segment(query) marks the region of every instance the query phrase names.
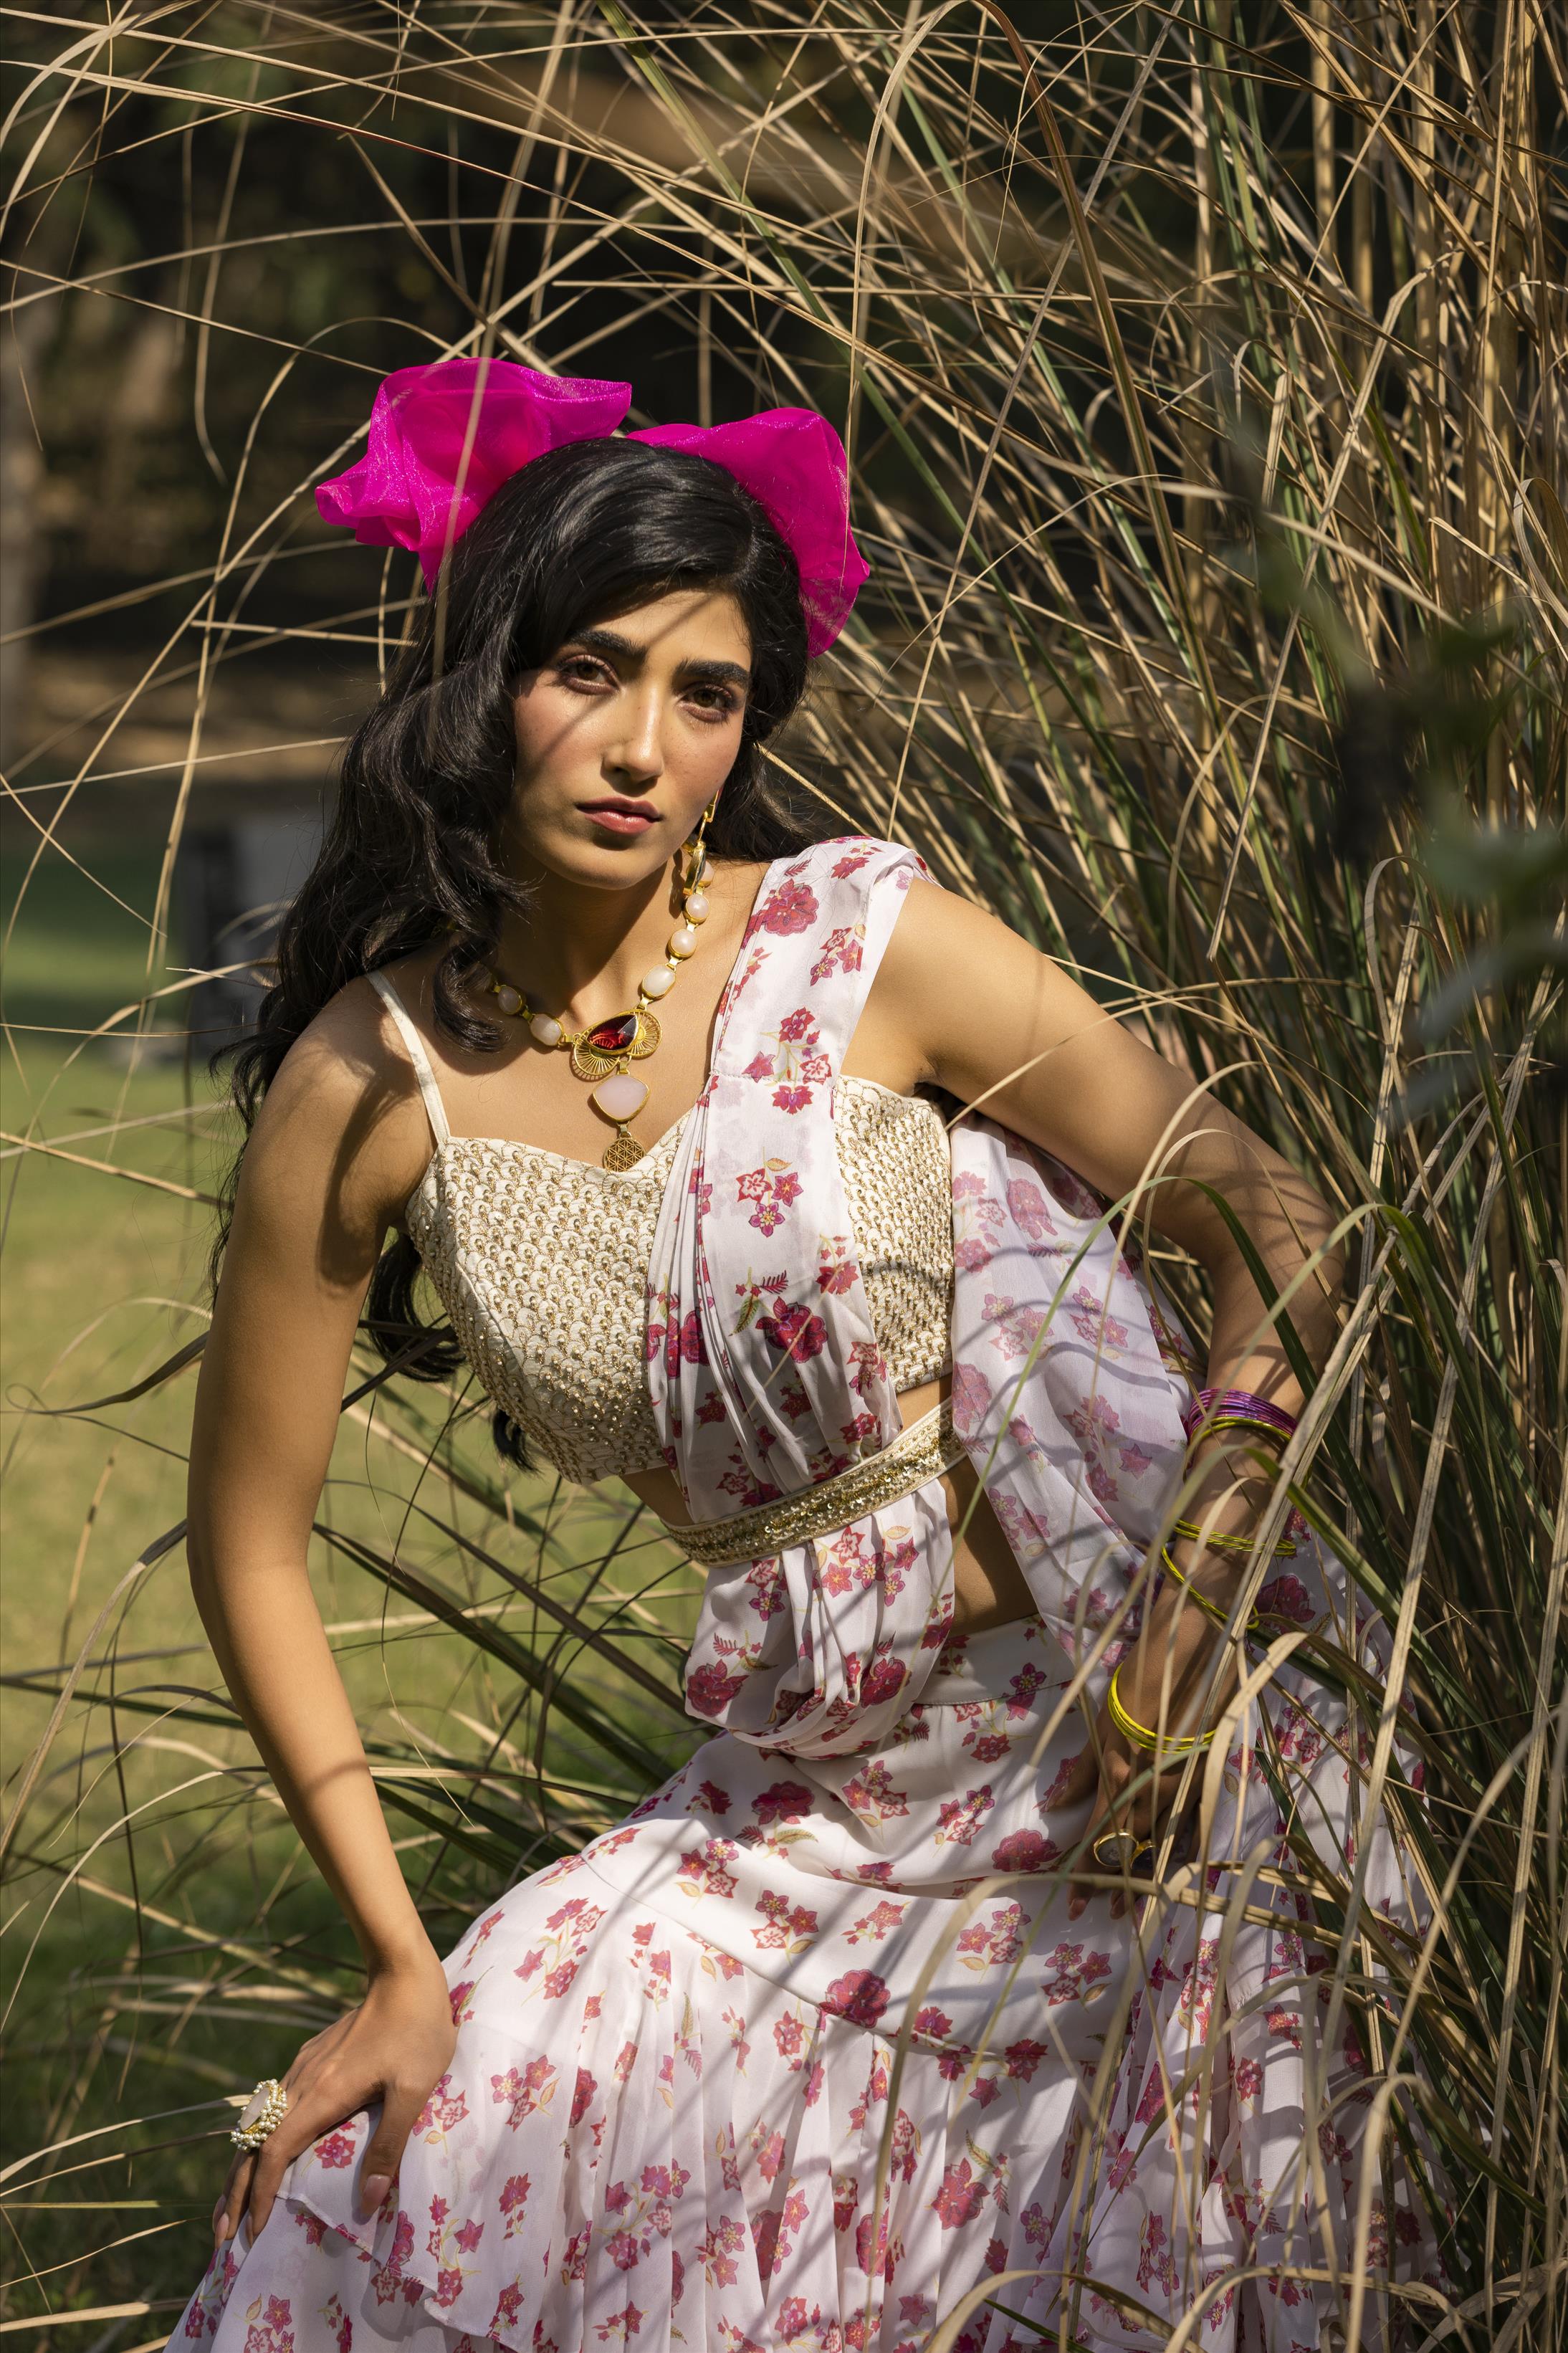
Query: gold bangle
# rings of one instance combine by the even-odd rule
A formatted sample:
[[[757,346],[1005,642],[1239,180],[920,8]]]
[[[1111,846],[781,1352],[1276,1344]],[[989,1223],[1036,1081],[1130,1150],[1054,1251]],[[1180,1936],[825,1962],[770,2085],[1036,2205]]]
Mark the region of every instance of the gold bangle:
[[[1201,1736],[1163,1736],[1157,1730],[1140,1725],[1129,1715],[1121,1700],[1118,1686],[1120,1669],[1118,1665],[1107,1687],[1107,1707],[1114,1727],[1132,1745],[1150,1754],[1183,1755],[1204,1749],[1210,1746],[1215,1736],[1214,1729]]]
[[[1178,1588],[1184,1588],[1191,1597],[1194,1604],[1208,1618],[1222,1628],[1229,1628],[1229,1615],[1220,1605],[1203,1594],[1175,1563],[1168,1546],[1163,1546],[1161,1556],[1163,1571]]]
[[[1189,1519],[1180,1518],[1173,1523],[1172,1533],[1174,1537],[1198,1545],[1205,1549],[1254,1556],[1259,1548],[1255,1540],[1219,1531],[1209,1532]],[[1284,1538],[1268,1548],[1270,1558],[1293,1558],[1298,1549],[1293,1539]]]
[[[1203,1594],[1178,1566],[1167,1546],[1162,1546],[1162,1563],[1163,1571],[1177,1586],[1187,1590],[1194,1603],[1217,1625],[1228,1631],[1230,1627],[1229,1614],[1220,1605]],[[1260,1620],[1255,1612],[1241,1630],[1244,1637],[1257,1636],[1260,1630]]]
[[[246,2103],[229,2136],[234,2146],[242,2151],[250,2152],[259,2148],[283,2121],[289,2105],[287,2093],[277,2079],[264,2079],[256,2087]]]

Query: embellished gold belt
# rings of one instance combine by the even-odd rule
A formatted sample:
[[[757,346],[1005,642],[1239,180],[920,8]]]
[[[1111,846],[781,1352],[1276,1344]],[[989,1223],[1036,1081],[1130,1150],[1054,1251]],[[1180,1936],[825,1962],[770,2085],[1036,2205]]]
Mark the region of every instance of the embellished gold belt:
[[[769,1557],[812,1538],[836,1533],[850,1524],[911,1493],[963,1460],[964,1448],[953,1431],[950,1400],[944,1400],[901,1431],[887,1447],[840,1473],[799,1493],[715,1521],[688,1525],[667,1525],[668,1533],[699,1566],[719,1567]]]

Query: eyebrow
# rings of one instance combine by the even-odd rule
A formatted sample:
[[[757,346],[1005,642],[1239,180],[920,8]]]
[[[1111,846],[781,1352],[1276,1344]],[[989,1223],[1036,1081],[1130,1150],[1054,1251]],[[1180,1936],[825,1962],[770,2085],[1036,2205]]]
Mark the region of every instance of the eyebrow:
[[[592,628],[577,633],[568,643],[588,649],[615,655],[637,666],[646,659],[647,649],[606,628]],[[751,683],[751,671],[744,666],[721,659],[700,658],[680,663],[677,673],[678,679],[732,683],[746,689]]]

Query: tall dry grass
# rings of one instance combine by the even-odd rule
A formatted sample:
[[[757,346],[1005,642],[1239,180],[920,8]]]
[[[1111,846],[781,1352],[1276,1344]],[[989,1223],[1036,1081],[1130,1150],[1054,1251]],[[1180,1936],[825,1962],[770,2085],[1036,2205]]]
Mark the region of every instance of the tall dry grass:
[[[178,680],[189,719],[153,922],[161,926],[216,684],[248,647],[247,604],[321,533],[278,420],[319,414],[311,478],[342,463],[376,371],[442,350],[485,351],[581,374],[685,370],[688,414],[801,398],[844,427],[873,580],[782,760],[843,821],[911,839],[944,881],[997,908],[1318,1177],[1352,1242],[1344,1334],[1315,1395],[1297,1494],[1393,1637],[1390,1684],[1362,1701],[1381,1775],[1396,1714],[1425,1763],[1425,1807],[1375,1778],[1365,1802],[1399,1810],[1433,1900],[1431,1932],[1393,1966],[1371,2052],[1401,2119],[1417,2098],[1455,2185],[1451,2311],[1411,2308],[1410,2342],[1547,2352],[1563,2333],[1565,2170],[1561,2045],[1565,1758],[1563,801],[1568,763],[1563,183],[1549,156],[1568,70],[1561,22],[1538,6],[1142,5],[1102,14],[832,0],[813,8],[349,5],[315,10],[226,3],[120,8],[100,26],[6,9],[23,72],[8,130],[13,323],[48,300],[173,306],[189,341],[190,433],[205,448],[217,391],[250,422],[221,458],[222,521],[178,607],[135,690],[102,708],[89,756],[63,776],[46,746],[14,769],[32,858],[46,861],[148,693]],[[224,2097],[344,1997],[346,1963],[203,1657],[151,1667],[178,1561],[179,1529],[149,1530],[72,1664],[12,1663],[57,1704],[14,1792],[9,1872],[25,2102],[12,2105],[13,2325],[69,2307],[102,2315],[102,2347],[138,2338],[198,2262],[200,2224],[132,2242],[116,2188],[140,2184],[151,2232],[205,2211]],[[471,1400],[383,1382],[360,1365],[320,1543],[393,1822],[438,1931],[500,1880],[581,1841],[685,1753],[677,1675],[694,1580],[631,1506],[502,1483]],[[229,288],[262,269],[247,200],[280,131],[356,160],[353,219],[290,218],[287,266],[303,274],[334,236],[407,256],[440,289],[443,325],[361,318],[260,337]],[[134,152],[168,188],[166,244],[88,273],[50,222]],[[409,563],[348,557],[331,630],[385,662],[413,586]],[[1370,1932],[1352,1873],[1324,1901],[1344,1998],[1364,1997]],[[185,203],[193,140],[227,147],[222,205],[199,220]],[[140,1402],[84,1399],[66,1371],[48,1394],[134,1444]],[[149,1312],[141,1377],[170,1352]],[[420,1639],[417,1707],[396,1662]]]

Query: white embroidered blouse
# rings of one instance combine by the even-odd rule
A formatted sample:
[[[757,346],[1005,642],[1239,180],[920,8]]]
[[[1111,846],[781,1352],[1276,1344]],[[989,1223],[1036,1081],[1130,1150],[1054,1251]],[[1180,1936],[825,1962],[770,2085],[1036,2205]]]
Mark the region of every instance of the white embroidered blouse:
[[[426,1047],[387,976],[371,976],[404,1039],[431,1123],[436,1150],[405,1210],[407,1229],[466,1356],[487,1392],[517,1425],[534,1455],[578,1483],[666,1466],[648,1392],[646,1338],[647,1271],[660,1202],[687,1123],[678,1120],[629,1172],[611,1172],[517,1141],[453,1135]],[[944,1122],[932,1103],[850,1076],[837,1082],[833,1133],[871,1317],[896,1392],[920,1387],[947,1371],[953,1264],[949,1154]]]

